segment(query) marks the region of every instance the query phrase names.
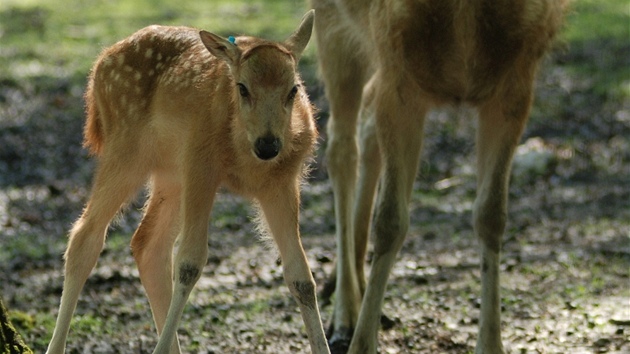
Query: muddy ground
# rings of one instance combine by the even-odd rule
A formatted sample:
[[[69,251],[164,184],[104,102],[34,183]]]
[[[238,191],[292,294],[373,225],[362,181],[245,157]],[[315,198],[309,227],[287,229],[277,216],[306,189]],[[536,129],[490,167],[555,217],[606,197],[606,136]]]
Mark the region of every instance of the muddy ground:
[[[504,240],[502,273],[503,339],[509,353],[630,353],[630,103],[627,96],[600,90],[599,70],[629,65],[628,44],[594,42],[555,51],[540,74],[536,104],[518,156],[510,191],[509,222]],[[93,163],[80,148],[83,82],[61,78],[44,78],[27,83],[3,78],[0,84],[0,287],[2,295],[27,343],[41,353],[50,337],[62,287],[62,255],[68,227],[79,214],[88,194]],[[380,353],[473,353],[479,313],[479,260],[471,223],[471,207],[474,196],[474,118],[463,108],[432,113],[427,126],[425,149],[411,207],[412,226],[390,280],[383,311],[396,322],[392,328],[379,333]],[[277,253],[259,241],[251,217],[255,213],[244,200],[222,193],[216,202],[209,240],[210,259],[185,311],[178,337],[186,353],[308,353],[307,341],[297,306],[283,283]],[[69,353],[150,353],[157,340],[148,305],[128,248],[129,236],[139,221],[142,195],[112,229],[106,247],[80,298],[68,343]],[[331,270],[335,244],[331,190],[320,150],[310,181],[303,189],[302,238],[319,288]],[[325,125],[327,111],[321,87],[311,81],[311,95],[321,108],[320,126]],[[578,61],[595,65],[594,71],[580,72],[568,67]],[[331,306],[321,308],[325,323],[330,319]],[[322,129],[321,151],[327,141]]]

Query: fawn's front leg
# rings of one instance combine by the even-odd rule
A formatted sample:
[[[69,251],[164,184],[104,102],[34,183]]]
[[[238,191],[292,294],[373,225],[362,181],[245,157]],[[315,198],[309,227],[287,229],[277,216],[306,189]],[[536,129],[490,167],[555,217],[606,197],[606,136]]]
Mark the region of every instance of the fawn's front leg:
[[[153,354],[166,354],[173,351],[177,348],[176,342],[177,328],[190,293],[200,276],[207,259],[207,238],[209,217],[219,182],[218,178],[214,177],[208,168],[206,163],[192,163],[185,167],[182,205],[183,211],[182,228],[179,247],[174,264],[174,289],[165,324]]]
[[[319,354],[330,354],[323,329],[317,302],[315,282],[313,278],[300,240],[298,220],[299,206],[299,189],[297,180],[287,183],[277,183],[278,188],[273,188],[258,198],[261,207],[270,231],[278,247],[282,261],[284,277],[288,287],[299,305],[310,343],[312,353]]]

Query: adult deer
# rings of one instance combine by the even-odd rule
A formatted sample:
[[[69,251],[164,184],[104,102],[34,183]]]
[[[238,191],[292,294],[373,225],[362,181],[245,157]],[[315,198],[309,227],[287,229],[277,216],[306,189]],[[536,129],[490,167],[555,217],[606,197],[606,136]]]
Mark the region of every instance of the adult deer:
[[[311,4],[318,14],[315,24],[320,67],[330,105],[331,115],[328,125],[327,166],[334,190],[337,238],[336,299],[329,337],[332,352],[376,353],[379,322],[388,276],[408,230],[408,205],[419,163],[424,117],[432,108],[445,104],[468,104],[478,112],[477,150],[477,195],[473,210],[474,230],[481,244],[481,312],[476,353],[495,354],[504,352],[500,334],[499,266],[502,235],[506,224],[508,183],[511,161],[527,120],[531,105],[535,73],[559,26],[566,0],[391,0],[312,0]],[[364,274],[364,259],[372,215],[374,215],[374,255],[367,285]],[[375,212],[372,211],[377,183],[380,183]],[[361,125],[358,119],[361,108],[364,116]]]
[[[265,223],[277,244],[284,267],[284,277],[301,310],[313,353],[329,353],[317,305],[314,282],[301,244],[298,227],[299,189],[305,161],[312,152],[316,137],[312,108],[297,72],[297,63],[311,36],[315,12],[310,11],[295,32],[284,42],[278,43],[250,37],[239,37],[232,41],[210,33],[189,28],[152,26],[141,30],[104,51],[91,72],[86,96],[88,116],[85,131],[85,144],[99,158],[91,196],[82,215],[73,227],[65,257],[65,279],[58,318],[48,354],[63,353],[72,315],[81,290],[103,247],[108,224],[121,207],[150,178],[150,194],[143,219],[131,241],[132,252],[138,266],[141,280],[146,290],[160,338],[154,353],[180,353],[176,332],[187,299],[207,260],[207,236],[209,217],[215,193],[222,186],[257,201],[265,217]],[[179,232],[179,248],[173,263],[173,247]]]

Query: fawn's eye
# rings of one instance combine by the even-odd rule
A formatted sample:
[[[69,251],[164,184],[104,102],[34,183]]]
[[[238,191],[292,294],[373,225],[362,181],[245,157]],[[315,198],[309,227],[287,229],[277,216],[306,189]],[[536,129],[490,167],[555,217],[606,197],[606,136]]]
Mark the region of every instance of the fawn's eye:
[[[291,90],[288,96],[288,100],[290,101],[294,99],[298,91],[298,87],[296,84]]]
[[[237,86],[239,90],[239,92],[242,98],[249,98],[249,92],[245,85],[241,83],[237,83]]]

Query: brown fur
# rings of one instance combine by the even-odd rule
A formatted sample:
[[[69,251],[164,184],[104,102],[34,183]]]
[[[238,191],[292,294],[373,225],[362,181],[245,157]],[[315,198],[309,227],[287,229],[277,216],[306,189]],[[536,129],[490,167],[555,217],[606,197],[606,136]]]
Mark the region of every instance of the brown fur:
[[[91,73],[86,94],[87,116],[84,145],[99,158],[91,197],[83,214],[73,227],[65,256],[66,262],[64,288],[58,320],[48,353],[62,353],[71,318],[79,293],[101,250],[108,224],[121,205],[150,179],[150,195],[143,220],[133,236],[131,244],[142,282],[147,292],[160,339],[154,353],[180,353],[176,330],[188,295],[201,274],[207,258],[207,227],[215,193],[221,186],[257,201],[284,261],[286,283],[300,306],[314,353],[328,353],[315,297],[315,286],[300,241],[298,226],[299,186],[306,159],[311,155],[317,137],[312,108],[297,72],[297,62],[310,37],[314,14],[310,12],[292,36],[280,43],[249,37],[239,37],[234,44],[214,34],[190,28],[153,26],[145,28],[105,50],[97,60]],[[180,241],[177,256],[173,261],[173,248],[178,232]]]
[[[408,230],[409,218],[407,209],[418,164],[425,115],[432,109],[443,104],[467,104],[479,112],[479,130],[477,134],[478,195],[474,207],[474,226],[482,248],[482,308],[477,353],[503,353],[500,335],[498,261],[506,219],[508,182],[512,157],[527,120],[532,102],[534,79],[538,64],[549,47],[560,25],[567,0],[338,0],[311,0],[317,14],[316,29],[320,66],[331,108],[328,130],[327,164],[334,191],[337,222],[338,258],[336,277],[337,296],[330,331],[330,341],[333,352],[376,353],[377,333],[387,277]],[[374,214],[374,255],[370,277],[366,285],[363,267],[370,221]],[[378,180],[381,180],[376,210],[372,212]]]

